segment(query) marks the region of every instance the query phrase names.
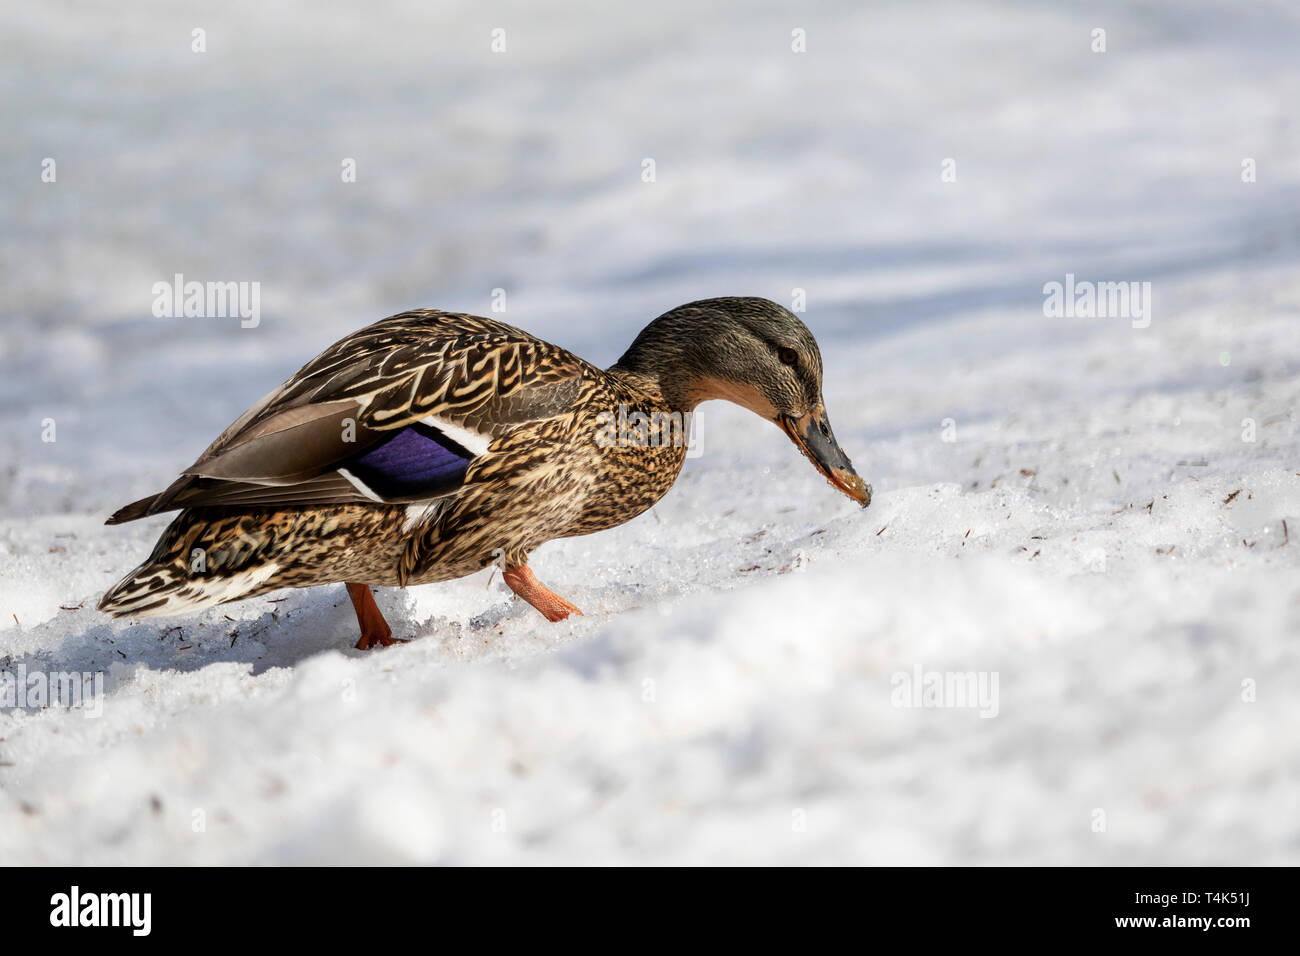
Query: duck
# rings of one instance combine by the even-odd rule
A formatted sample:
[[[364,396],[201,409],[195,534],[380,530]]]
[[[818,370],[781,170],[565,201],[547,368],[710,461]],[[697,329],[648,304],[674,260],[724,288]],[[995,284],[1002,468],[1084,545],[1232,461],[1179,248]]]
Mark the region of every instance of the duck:
[[[815,336],[797,316],[776,302],[755,297],[720,297],[683,304],[650,321],[615,364],[604,370],[566,350],[492,318],[430,309],[409,310],[371,324],[333,344],[237,419],[167,488],[115,511],[109,526],[178,510],[146,560],[105,593],[97,607],[118,618],[183,614],[288,588],[344,584],[357,616],[360,650],[400,643],[375,603],[372,588],[416,586],[459,578],[496,564],[512,592],[554,623],[583,612],[538,581],[528,556],[546,541],[595,533],[626,523],[658,502],[675,483],[688,454],[690,418],[702,402],[719,399],[735,402],[778,426],[836,490],[866,508],[873,494],[833,435],[822,395],[823,363]]]

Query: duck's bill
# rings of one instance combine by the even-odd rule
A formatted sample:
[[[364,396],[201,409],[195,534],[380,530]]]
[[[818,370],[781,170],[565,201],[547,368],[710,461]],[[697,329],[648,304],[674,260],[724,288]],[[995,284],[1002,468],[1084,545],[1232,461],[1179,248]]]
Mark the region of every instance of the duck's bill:
[[[872,489],[855,471],[850,460],[838,444],[833,434],[824,408],[819,407],[798,419],[785,415],[778,415],[776,422],[825,477],[834,488],[866,507],[871,501]]]

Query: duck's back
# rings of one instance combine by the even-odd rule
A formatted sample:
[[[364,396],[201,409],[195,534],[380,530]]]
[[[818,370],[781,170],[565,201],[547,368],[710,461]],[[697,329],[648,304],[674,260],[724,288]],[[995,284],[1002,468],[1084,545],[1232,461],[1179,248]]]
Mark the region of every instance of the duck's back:
[[[565,488],[538,489],[529,479],[539,462],[576,479],[570,490],[581,491],[593,475],[564,469],[582,413],[605,374],[565,350],[502,323],[476,316],[421,309],[374,323],[328,348],[229,427],[169,489],[119,510],[110,523],[183,508],[151,558],[106,595],[101,607],[118,613],[163,612],[290,586],[354,578],[377,584],[404,584],[416,570],[426,580],[454,577],[480,568],[501,547],[512,549],[567,531],[570,515],[555,513],[558,505],[578,510]]]

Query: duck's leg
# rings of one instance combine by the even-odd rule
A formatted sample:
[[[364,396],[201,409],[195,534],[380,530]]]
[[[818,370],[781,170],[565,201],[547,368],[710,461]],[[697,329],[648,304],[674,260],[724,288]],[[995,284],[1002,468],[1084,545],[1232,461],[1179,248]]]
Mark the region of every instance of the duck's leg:
[[[539,582],[527,565],[517,565],[506,568],[503,574],[503,578],[512,591],[539,611],[551,622],[556,622],[566,619],[572,612],[582,616],[581,610],[571,603],[551,591]]]
[[[370,587],[364,584],[347,583],[346,588],[354,607],[361,630],[361,636],[355,647],[362,650],[369,649],[375,642],[386,647],[396,643],[405,643],[405,640],[393,638],[391,630],[375,602]]]

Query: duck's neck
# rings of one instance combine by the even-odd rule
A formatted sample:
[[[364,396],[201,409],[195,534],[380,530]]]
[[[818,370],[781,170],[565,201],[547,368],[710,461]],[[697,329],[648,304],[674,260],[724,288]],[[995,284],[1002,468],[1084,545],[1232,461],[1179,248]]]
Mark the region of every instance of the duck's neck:
[[[645,395],[653,406],[675,411],[690,412],[704,399],[699,396],[699,390],[692,381],[680,379],[672,375],[662,375],[656,370],[647,370],[625,366],[621,362],[607,369],[606,373],[637,393]]]
[[[673,410],[690,412],[701,402],[721,395],[711,394],[709,367],[691,330],[679,328],[665,316],[653,322],[644,329],[616,364],[607,369],[609,373],[650,394]]]
[[[724,336],[704,333],[699,324],[687,322],[675,312],[658,318],[644,329],[616,364],[609,369],[609,373],[650,394],[674,411],[691,412],[702,402],[714,399],[726,399],[748,408],[763,417],[773,419],[776,413],[766,398],[752,385],[744,384],[742,375],[730,374],[722,367],[729,352]]]

